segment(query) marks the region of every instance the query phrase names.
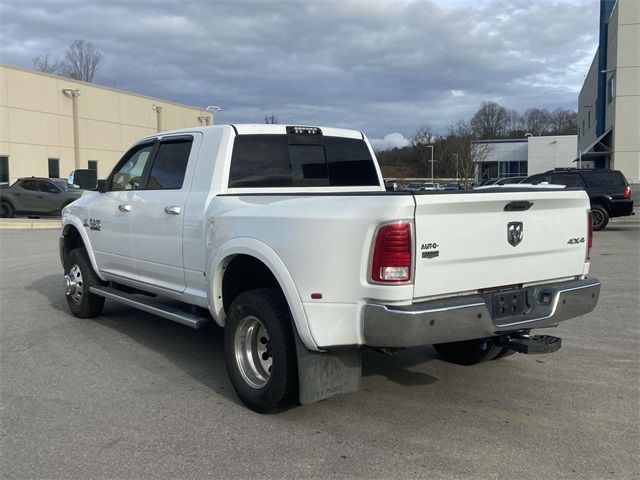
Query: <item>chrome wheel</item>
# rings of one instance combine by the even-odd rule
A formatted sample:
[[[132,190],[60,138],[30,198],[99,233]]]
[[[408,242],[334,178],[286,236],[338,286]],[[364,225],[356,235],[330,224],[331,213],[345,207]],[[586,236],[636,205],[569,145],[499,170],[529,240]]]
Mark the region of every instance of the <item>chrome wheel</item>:
[[[605,220],[604,215],[601,210],[597,209],[593,209],[592,211],[591,209],[592,225],[593,230],[597,230],[601,227]]]
[[[82,273],[80,267],[75,263],[70,269],[68,274],[64,276],[65,286],[65,291],[66,295],[72,299],[74,303],[79,305],[82,301],[83,295],[83,282]]]
[[[254,316],[247,316],[240,321],[236,330],[234,337],[234,346],[235,360],[241,375],[246,383],[253,388],[258,389],[264,387],[268,382],[273,366],[273,362],[270,339],[266,329],[260,320]]]

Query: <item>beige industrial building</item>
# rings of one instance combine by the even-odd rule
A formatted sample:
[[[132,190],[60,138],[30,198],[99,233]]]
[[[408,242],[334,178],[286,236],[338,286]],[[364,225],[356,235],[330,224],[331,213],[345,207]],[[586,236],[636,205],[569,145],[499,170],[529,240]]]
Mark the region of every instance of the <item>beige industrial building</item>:
[[[608,167],[622,171],[630,183],[640,183],[640,0],[601,0],[600,9],[600,31],[599,46],[585,80],[579,96],[578,115],[578,146],[576,154],[583,167],[587,166],[598,168]]]
[[[0,64],[0,185],[6,185],[23,176],[64,177],[75,168],[92,168],[98,171],[99,178],[105,178],[124,152],[138,139],[158,131],[213,124],[213,113],[207,110],[124,91],[8,65]]]

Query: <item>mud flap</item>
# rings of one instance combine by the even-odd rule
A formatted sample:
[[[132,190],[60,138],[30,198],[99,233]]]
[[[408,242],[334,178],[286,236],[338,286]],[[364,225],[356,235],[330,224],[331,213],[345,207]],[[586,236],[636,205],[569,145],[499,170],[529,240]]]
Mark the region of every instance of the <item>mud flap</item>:
[[[295,335],[299,382],[299,402],[303,405],[311,404],[333,396],[337,394],[354,392],[359,389],[362,372],[360,351],[356,349],[342,352],[321,352],[309,351],[303,344],[294,328]]]

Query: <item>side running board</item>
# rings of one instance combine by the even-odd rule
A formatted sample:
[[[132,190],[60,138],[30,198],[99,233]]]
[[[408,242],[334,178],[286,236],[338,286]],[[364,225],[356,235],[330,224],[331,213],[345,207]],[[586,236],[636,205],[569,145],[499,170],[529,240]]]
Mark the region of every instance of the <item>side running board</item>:
[[[178,308],[160,303],[154,300],[131,294],[109,287],[91,287],[90,292],[97,295],[116,301],[140,310],[168,319],[195,329],[199,329],[210,321],[206,318],[185,312]]]

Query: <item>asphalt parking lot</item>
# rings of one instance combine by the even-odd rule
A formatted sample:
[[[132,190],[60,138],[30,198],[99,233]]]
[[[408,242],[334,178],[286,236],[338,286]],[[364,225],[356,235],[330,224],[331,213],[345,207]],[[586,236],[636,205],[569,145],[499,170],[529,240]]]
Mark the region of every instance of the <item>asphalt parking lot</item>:
[[[549,332],[563,338],[563,349],[549,356],[516,356],[467,368],[440,361],[431,347],[408,350],[391,357],[365,351],[361,391],[269,416],[261,416],[243,407],[235,396],[224,367],[221,329],[199,332],[107,301],[103,315],[93,320],[78,320],[68,313],[62,287],[56,230],[0,230],[0,362],[1,400],[0,477],[5,478],[427,478],[638,478],[640,443],[639,271],[640,217],[613,220],[605,231],[596,233],[591,273],[603,281],[600,303],[593,314],[567,322]]]

